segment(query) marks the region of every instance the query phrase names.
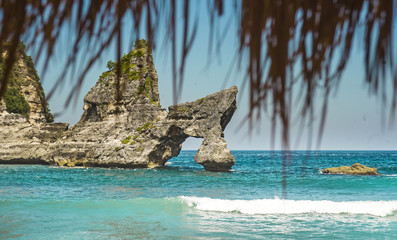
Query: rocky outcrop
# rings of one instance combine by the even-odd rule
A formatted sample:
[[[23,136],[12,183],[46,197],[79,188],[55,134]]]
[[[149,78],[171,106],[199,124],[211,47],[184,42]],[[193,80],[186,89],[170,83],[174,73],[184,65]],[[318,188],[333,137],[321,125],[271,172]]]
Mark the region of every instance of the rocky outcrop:
[[[20,42],[18,48],[17,60],[12,69],[7,89],[4,96],[6,110],[10,113],[19,113],[26,117],[28,121],[34,124],[53,122],[53,117],[49,110],[45,97],[43,89],[41,85],[39,77],[30,56],[26,55],[24,43]],[[7,52],[3,52],[0,57],[0,72],[2,72],[4,68],[4,61],[7,57]]]
[[[22,114],[11,114],[3,110],[0,114],[0,163],[7,164],[50,164],[42,158],[46,154],[50,144],[55,142],[68,128],[68,123],[50,123],[32,124]]]
[[[377,168],[375,168],[367,167],[361,164],[357,163],[356,163],[349,167],[345,166],[322,169],[322,173],[329,174],[338,174],[357,175],[381,175],[377,172]]]
[[[226,147],[226,142],[223,137],[223,132],[230,120],[236,108],[236,101],[237,87],[233,87],[192,102],[169,107],[169,118],[171,122],[182,129],[185,135],[198,138],[203,138],[203,141],[195,157],[195,161],[205,167],[205,169],[212,171],[225,171],[230,169],[234,165],[235,161],[234,157]]]
[[[41,142],[40,146],[34,147],[25,140],[22,145],[30,147],[30,156],[20,155],[12,151],[6,154],[4,149],[0,149],[0,159],[13,160],[29,158],[61,166],[87,166],[110,167],[142,168],[162,166],[171,158],[177,156],[181,149],[181,144],[189,137],[202,138],[203,141],[195,157],[195,161],[211,171],[228,171],[235,164],[235,159],[228,149],[222,133],[229,122],[236,108],[237,86],[207,96],[196,101],[170,106],[168,112],[160,106],[158,87],[158,78],[153,62],[151,51],[147,46],[145,41],[139,41],[131,52],[123,56],[120,62],[121,66],[121,80],[117,82],[116,63],[108,62],[109,71],[103,73],[95,85],[84,98],[84,112],[79,122],[67,131],[59,125],[46,132],[55,132],[59,130],[59,137],[55,141],[46,134],[40,135],[40,131],[44,131],[43,126],[34,128],[20,118],[18,124],[25,124],[26,133],[21,132],[20,139],[37,138],[37,142]],[[1,133],[0,141],[4,142],[13,136]],[[117,92],[117,83],[123,91]],[[7,150],[13,147],[7,144]],[[15,130],[9,129],[10,133]]]
[[[68,124],[64,123],[49,123],[54,119],[49,111],[47,102],[45,100],[44,92],[35,69],[31,58],[24,51],[24,47],[23,43],[19,43],[18,54],[18,58],[11,72],[8,87],[5,93],[4,100],[0,98],[0,163],[15,164],[32,164],[36,163],[47,164],[42,157],[46,152],[49,145],[57,140],[68,128]],[[7,52],[3,52],[0,57],[0,73],[4,68],[4,60],[7,56]]]

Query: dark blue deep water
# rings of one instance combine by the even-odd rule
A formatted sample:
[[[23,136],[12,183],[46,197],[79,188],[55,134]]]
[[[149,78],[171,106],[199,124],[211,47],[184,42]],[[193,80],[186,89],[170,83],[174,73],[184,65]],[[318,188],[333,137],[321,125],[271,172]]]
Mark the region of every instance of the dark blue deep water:
[[[397,235],[397,151],[320,151],[316,152],[294,151],[290,153],[261,151],[232,151],[237,161],[232,172],[224,173],[207,172],[199,165],[194,162],[195,151],[182,151],[179,157],[170,159],[166,167],[154,169],[63,168],[37,165],[0,165],[0,239],[275,239],[394,239]],[[357,162],[372,167],[376,167],[381,176],[321,175],[322,168],[344,165],[349,166]]]

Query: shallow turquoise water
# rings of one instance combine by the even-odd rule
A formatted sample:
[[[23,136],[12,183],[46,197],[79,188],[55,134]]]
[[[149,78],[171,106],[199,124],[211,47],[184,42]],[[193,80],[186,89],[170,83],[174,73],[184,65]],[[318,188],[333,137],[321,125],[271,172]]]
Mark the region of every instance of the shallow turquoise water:
[[[292,239],[314,238],[319,239],[393,239],[397,234],[397,152],[348,152],[338,151],[304,152],[296,151],[286,156],[281,152],[251,151],[235,151],[236,165],[231,173],[214,173],[204,171],[202,167],[194,162],[194,151],[182,151],[179,157],[171,159],[166,167],[157,169],[137,169],[63,168],[35,165],[0,165],[0,239],[14,238],[19,239]],[[356,162],[376,168],[383,176],[358,176],[324,175],[319,172],[321,168],[352,164]]]

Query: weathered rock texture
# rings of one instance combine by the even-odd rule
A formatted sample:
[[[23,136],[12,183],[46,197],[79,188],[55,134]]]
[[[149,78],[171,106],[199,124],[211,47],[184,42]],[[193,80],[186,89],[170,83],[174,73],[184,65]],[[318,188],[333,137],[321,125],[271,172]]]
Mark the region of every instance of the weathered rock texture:
[[[55,142],[67,128],[69,124],[63,123],[49,123],[54,119],[49,111],[47,102],[45,100],[44,92],[39,80],[40,80],[35,69],[31,58],[24,53],[24,44],[20,42],[18,52],[18,59],[11,72],[8,87],[4,96],[5,100],[0,99],[0,163],[16,163],[20,164],[27,163],[38,163],[47,164],[42,157],[45,154],[50,143]],[[4,61],[7,57],[7,53],[3,52],[0,57],[0,77],[4,69]]]
[[[338,174],[357,175],[381,175],[377,172],[377,168],[373,168],[364,166],[364,165],[357,163],[356,163],[349,167],[345,166],[322,169],[322,173],[331,174]]]
[[[33,63],[31,57],[26,55],[24,43],[20,42],[18,46],[18,58],[12,69],[9,79],[8,87],[4,96],[5,102],[0,103],[0,111],[4,108],[10,113],[19,113],[23,115],[32,123],[45,123],[53,121],[53,117],[49,110],[41,84]],[[0,73],[2,74],[4,67],[4,63],[7,56],[7,52],[3,52],[0,57]]]
[[[237,86],[210,95],[195,101],[169,107],[169,112],[161,108],[158,89],[158,78],[154,66],[150,49],[142,42],[120,60],[122,73],[120,84],[121,94],[120,100],[116,101],[116,70],[113,63],[108,63],[109,71],[103,73],[93,88],[89,91],[84,100],[84,112],[79,122],[67,131],[60,131],[59,138],[55,141],[46,134],[40,135],[41,127],[37,132],[27,123],[18,118],[18,126],[26,125],[27,133],[21,133],[18,139],[37,138],[36,142],[30,144],[21,144],[31,149],[29,155],[13,152],[8,144],[9,153],[4,149],[0,149],[0,160],[16,161],[28,158],[47,163],[62,166],[86,166],[142,168],[162,166],[171,158],[178,155],[181,149],[181,144],[189,137],[204,138],[195,158],[196,162],[203,165],[205,169],[212,171],[228,171],[235,163],[234,157],[226,147],[226,143],[223,137],[223,132],[236,109],[236,102]],[[12,137],[11,132],[15,130],[9,129],[9,134],[0,133],[0,143]],[[53,125],[53,133],[61,129],[60,125]],[[4,119],[1,128],[10,121]],[[37,142],[41,142],[40,146],[32,147]],[[36,135],[43,137],[39,139]]]
[[[68,123],[46,123],[32,124],[25,117],[20,114],[10,114],[4,111],[0,113],[0,163],[11,164],[34,164],[38,163],[43,164],[50,164],[44,160],[43,157],[47,152],[50,144],[55,142],[68,128]]]

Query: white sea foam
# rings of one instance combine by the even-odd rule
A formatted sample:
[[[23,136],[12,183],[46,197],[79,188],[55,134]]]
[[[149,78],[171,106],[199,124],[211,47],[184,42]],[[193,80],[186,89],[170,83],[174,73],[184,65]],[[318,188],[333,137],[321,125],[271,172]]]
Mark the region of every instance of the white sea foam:
[[[383,177],[397,177],[397,174],[382,174]]]
[[[339,202],[324,200],[319,201],[303,200],[264,199],[248,200],[235,200],[215,199],[204,197],[193,197],[181,196],[178,198],[189,206],[199,210],[209,211],[230,212],[238,212],[246,214],[294,214],[309,213],[332,214],[366,214],[378,216],[383,216],[392,215],[394,211],[397,211],[397,201],[351,201]]]

